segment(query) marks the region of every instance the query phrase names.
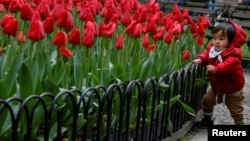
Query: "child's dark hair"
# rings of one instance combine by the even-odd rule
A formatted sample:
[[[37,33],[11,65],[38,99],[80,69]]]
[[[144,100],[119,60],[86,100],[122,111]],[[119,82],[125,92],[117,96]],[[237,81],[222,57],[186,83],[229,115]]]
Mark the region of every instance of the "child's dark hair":
[[[213,34],[218,33],[216,32],[222,31],[222,34],[225,36],[227,36],[229,42],[229,46],[233,41],[235,36],[235,29],[233,25],[229,22],[224,22],[217,24],[214,28],[213,30]]]

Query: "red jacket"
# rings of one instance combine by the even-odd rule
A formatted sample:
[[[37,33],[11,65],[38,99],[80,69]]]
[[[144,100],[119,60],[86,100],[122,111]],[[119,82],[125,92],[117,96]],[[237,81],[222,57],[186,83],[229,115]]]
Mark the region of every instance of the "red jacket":
[[[241,49],[242,45],[246,42],[246,32],[238,25],[232,22],[229,22],[234,25],[236,33],[235,37],[233,41],[229,47],[221,53],[221,56],[223,61],[221,63],[218,58],[218,57],[213,58],[209,58],[209,52],[212,46],[212,44],[207,45],[207,49],[200,53],[197,57],[198,58],[202,60],[202,65],[211,65],[215,66],[216,73],[208,73],[210,83],[213,89],[216,93],[217,94],[224,94],[232,92],[239,90],[243,88],[245,83],[244,73],[242,65],[242,53]]]

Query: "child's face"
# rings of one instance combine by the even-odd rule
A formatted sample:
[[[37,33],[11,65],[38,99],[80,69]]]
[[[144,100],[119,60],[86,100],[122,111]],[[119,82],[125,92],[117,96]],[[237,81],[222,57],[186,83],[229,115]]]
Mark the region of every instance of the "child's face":
[[[221,30],[220,31],[214,34],[213,35],[213,44],[215,48],[216,51],[220,51],[228,47],[229,45],[228,37],[225,35],[224,36]]]

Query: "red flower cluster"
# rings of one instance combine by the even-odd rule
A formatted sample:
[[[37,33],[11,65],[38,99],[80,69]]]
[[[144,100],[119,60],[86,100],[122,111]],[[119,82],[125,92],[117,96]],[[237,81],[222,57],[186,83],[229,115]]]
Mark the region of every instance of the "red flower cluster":
[[[196,38],[199,45],[203,44],[203,39],[205,32],[205,30],[210,24],[208,17],[199,17],[198,24],[196,24],[188,14],[188,10],[180,10],[177,5],[173,5],[173,13],[164,14],[160,9],[159,3],[155,2],[155,0],[150,0],[145,6],[136,0],[108,0],[100,2],[99,0],[87,0],[83,1],[77,0],[52,1],[44,0],[36,0],[31,2],[27,0],[7,1],[0,1],[0,11],[4,11],[4,8],[11,13],[4,15],[1,21],[2,32],[14,37],[18,33],[18,42],[26,42],[26,36],[31,40],[36,41],[43,40],[47,34],[57,32],[52,43],[59,48],[61,54],[68,57],[72,55],[72,53],[64,53],[71,51],[66,48],[68,43],[75,45],[82,45],[88,48],[93,47],[95,41],[98,37],[113,38],[113,37],[117,38],[114,47],[118,49],[124,49],[124,36],[114,34],[119,30],[118,25],[120,22],[124,26],[126,34],[135,38],[143,38],[142,45],[146,51],[151,52],[157,47],[157,41],[161,40],[170,45],[174,40],[178,40],[184,31],[184,26],[190,23],[190,30],[195,38]],[[24,20],[30,24],[28,31],[19,31],[19,20]],[[82,28],[76,25],[75,21],[84,23]],[[14,17],[14,13],[20,12],[20,18]],[[96,21],[100,16],[102,20]]]

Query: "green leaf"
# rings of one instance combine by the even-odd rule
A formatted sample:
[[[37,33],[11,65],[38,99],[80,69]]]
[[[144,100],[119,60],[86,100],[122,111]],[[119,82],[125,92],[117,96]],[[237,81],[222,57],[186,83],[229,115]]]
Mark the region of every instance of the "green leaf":
[[[20,92],[20,96],[21,98],[25,98],[34,93],[33,87],[34,88],[30,72],[27,66],[25,65],[27,64],[23,64],[21,68],[21,72],[19,74],[19,78]]]
[[[43,91],[45,92],[49,92],[55,94],[59,93],[60,89],[59,91],[59,88],[56,83],[48,78],[46,79],[43,81],[42,80]]]
[[[12,122],[11,119],[10,114],[8,110],[2,110],[0,116],[1,116],[0,125],[1,125],[0,128],[0,138],[3,136],[9,135],[10,137],[11,131],[11,126],[12,128],[11,123]]]
[[[0,99],[7,99],[9,97],[9,93],[7,92],[7,88],[4,80],[2,80],[4,79],[0,80],[0,91],[1,89]]]
[[[177,95],[173,97],[170,99],[170,108],[176,103],[179,101],[181,96],[179,95]]]
[[[20,66],[21,67],[23,59],[23,53],[21,53],[17,56],[16,56],[14,61],[13,64],[10,64],[10,68],[7,71],[6,78],[5,78],[7,89],[8,95],[11,92],[14,86],[14,84],[17,78],[17,74],[19,70]]]
[[[163,82],[161,83],[160,84],[160,88],[166,90],[169,88],[169,85]]]
[[[178,102],[180,103],[182,108],[188,113],[193,116],[195,116],[195,110],[180,100]]]
[[[92,77],[92,81],[93,80],[95,85],[97,85],[101,83],[99,78],[95,75],[92,73],[88,73],[89,76]]]
[[[53,79],[56,84],[59,85],[60,83],[63,79],[64,78],[68,75],[66,75],[68,65],[63,63],[57,63],[60,64],[56,66],[59,67],[57,69],[54,74],[55,74],[54,77],[54,79]]]
[[[209,84],[209,78],[208,77],[204,77],[204,78],[195,79],[195,86],[201,86]]]
[[[124,67],[119,64],[115,64],[113,65],[114,67],[115,75],[118,79],[123,80],[126,78],[126,73]]]
[[[74,67],[73,65],[74,69],[74,72],[73,77],[74,75],[74,80],[76,88],[81,89],[83,84],[82,83],[83,74],[82,67],[82,63],[80,63],[79,57],[77,52],[76,55],[74,57]]]

